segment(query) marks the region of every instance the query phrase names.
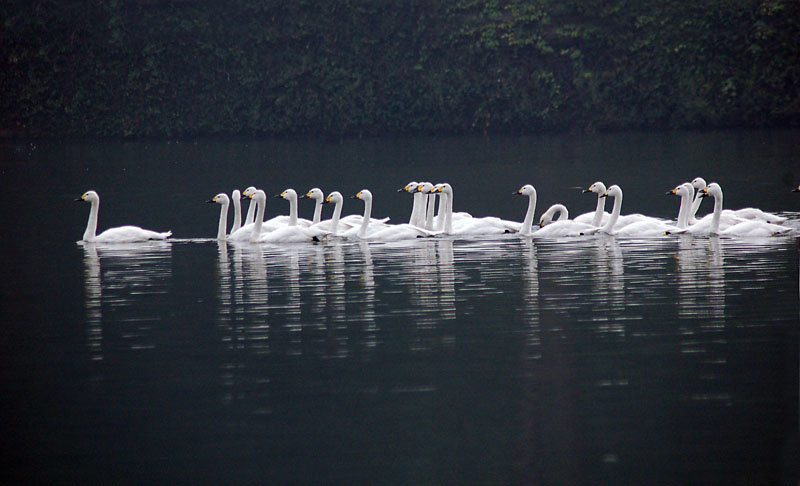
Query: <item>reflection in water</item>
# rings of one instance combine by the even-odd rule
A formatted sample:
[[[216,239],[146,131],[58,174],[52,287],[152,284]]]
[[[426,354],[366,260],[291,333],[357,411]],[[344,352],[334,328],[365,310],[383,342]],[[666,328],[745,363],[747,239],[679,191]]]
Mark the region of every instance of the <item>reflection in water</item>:
[[[540,242],[514,236],[466,240],[442,238],[387,243],[332,240],[322,244],[278,247],[216,243],[215,260],[191,274],[215,277],[213,326],[193,327],[192,353],[213,364],[214,377],[194,376],[215,399],[202,402],[204,407],[223,406],[222,434],[241,435],[257,443],[275,435],[277,443],[294,443],[291,454],[343,437],[350,451],[397,433],[391,447],[410,450],[407,468],[432,450],[451,449],[466,457],[511,457],[522,482],[592,482],[576,471],[637,467],[651,433],[675,442],[675,450],[698,452],[687,438],[670,436],[675,413],[699,429],[706,425],[703,418],[725,407],[747,417],[746,405],[767,380],[767,395],[779,387],[756,365],[779,346],[766,340],[774,325],[786,321],[787,300],[796,318],[796,299],[781,299],[787,279],[780,254],[797,252],[794,242],[755,244],[719,238],[620,239],[601,237]],[[172,254],[209,246],[171,244],[122,250],[83,246],[87,340],[92,361],[108,361],[125,344],[129,349],[162,348],[152,325],[169,326],[156,318],[175,302],[159,298],[171,282]],[[748,308],[755,295],[772,300],[756,314]],[[338,430],[335,438],[321,429],[330,424]],[[469,464],[452,459],[456,466],[471,472]],[[740,440],[713,427],[708,432]]]
[[[87,329],[87,343],[92,361],[102,361],[104,357],[104,334],[117,333],[131,351],[155,348],[157,338],[153,335],[154,327],[160,319],[159,297],[165,298],[171,278],[171,244],[162,240],[138,243],[105,245],[94,243],[83,243],[85,301]]]

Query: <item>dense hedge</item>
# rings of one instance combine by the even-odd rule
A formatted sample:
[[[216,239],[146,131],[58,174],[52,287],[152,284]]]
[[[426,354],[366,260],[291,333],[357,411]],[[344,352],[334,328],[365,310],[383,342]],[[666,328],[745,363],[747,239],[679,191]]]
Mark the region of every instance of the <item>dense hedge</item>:
[[[551,129],[728,126],[757,126],[797,123],[800,113],[800,2],[796,0],[452,0],[344,0],[338,1],[284,0],[5,0],[1,5],[0,51],[1,131],[50,135],[153,136],[157,135],[430,132],[534,131]]]

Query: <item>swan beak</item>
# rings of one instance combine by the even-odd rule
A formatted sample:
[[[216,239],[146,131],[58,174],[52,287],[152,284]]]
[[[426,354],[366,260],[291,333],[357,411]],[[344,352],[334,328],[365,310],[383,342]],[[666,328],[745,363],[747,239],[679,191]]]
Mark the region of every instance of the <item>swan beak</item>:
[[[272,197],[276,198],[282,198],[283,196],[283,194],[276,194],[276,195]]]
[[[400,189],[399,189],[395,192],[403,192],[407,191],[407,188],[402,188]]]
[[[539,222],[539,227],[542,228],[543,228],[544,225],[542,221]]]
[[[674,189],[670,191],[668,191],[664,194],[668,195],[672,194],[676,194],[676,190]]]
[[[600,198],[604,198],[608,197],[608,193],[606,193],[608,192],[604,193],[598,196]]]
[[[216,198],[212,198],[214,199],[207,200],[206,203],[214,203],[216,202]]]
[[[792,190],[792,192],[800,192],[800,186],[798,186],[798,187]]]
[[[81,197],[74,199],[74,202],[81,202],[85,201],[85,200],[82,195],[82,197]]]
[[[582,193],[589,193],[593,192],[591,190],[591,188],[587,189],[582,190]]]

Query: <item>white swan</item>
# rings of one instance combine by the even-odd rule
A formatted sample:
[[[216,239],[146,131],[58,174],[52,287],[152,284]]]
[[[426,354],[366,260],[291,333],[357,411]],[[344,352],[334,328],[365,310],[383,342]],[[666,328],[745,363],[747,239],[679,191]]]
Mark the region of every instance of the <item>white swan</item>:
[[[757,220],[750,220],[735,224],[725,229],[720,229],[720,222],[723,212],[723,194],[720,186],[716,183],[711,183],[702,190],[701,198],[711,196],[714,198],[714,208],[710,225],[698,228],[700,223],[689,229],[690,233],[695,234],[716,234],[730,236],[761,237],[783,235],[791,233],[793,228]]]
[[[372,194],[369,190],[363,189],[354,196],[354,198],[363,200],[365,204],[365,209],[361,224],[343,233],[345,237],[353,237],[363,239],[381,241],[392,241],[430,236],[436,233],[431,232],[410,224],[406,223],[395,225],[371,224]]]
[[[541,228],[531,235],[535,238],[557,238],[562,237],[577,236],[582,233],[595,231],[598,227],[590,224],[569,219],[569,214],[567,208],[561,204],[553,204],[540,218],[539,227]],[[555,222],[553,220],[557,213],[558,218]]]
[[[281,198],[289,202],[289,215],[278,215],[264,222],[264,226],[262,230],[271,231],[282,228],[284,226],[298,226],[308,227],[313,223],[309,220],[298,217],[298,196],[294,189],[290,188],[273,197],[277,198]]]
[[[435,186],[429,182],[423,182],[418,184],[416,191],[424,195],[424,210],[421,210],[420,219],[420,224],[415,226],[428,230],[432,230],[434,226],[435,200],[437,196],[433,193]]]
[[[624,237],[633,237],[664,236],[665,234],[680,233],[687,230],[666,223],[658,219],[637,214],[640,219],[624,226],[619,226],[618,221],[620,217],[623,195],[621,188],[617,185],[613,185],[600,197],[614,197],[614,203],[612,212],[606,223],[601,227],[587,230],[580,233],[582,235],[586,235],[602,233]]]
[[[140,228],[136,226],[125,226],[110,228],[98,235],[96,233],[100,198],[98,194],[94,191],[90,190],[74,201],[83,201],[91,203],[90,213],[85,232],[81,241],[88,242],[113,243],[121,243],[151,240],[162,240],[167,238],[172,235],[171,231],[163,232],[157,232]]]
[[[444,183],[438,183],[429,191],[433,193],[438,193],[439,200],[438,207],[438,211],[434,219],[433,229],[437,231],[443,231],[445,218],[449,207],[449,196],[446,192],[442,192],[439,190],[443,187]],[[461,211],[457,212],[451,211],[452,220],[454,225],[458,225],[460,221],[474,217],[470,213]]]
[[[729,226],[745,222],[742,220],[760,221],[775,224],[782,224],[786,222],[787,218],[770,213],[757,208],[748,207],[736,210],[723,210],[720,221],[721,227],[723,229]],[[692,184],[698,191],[696,198],[696,202],[693,206],[693,216],[695,215],[704,196],[700,194],[707,186],[702,178],[698,177],[693,180]],[[690,223],[693,224],[700,220],[695,219],[693,223],[690,217]]]
[[[582,214],[574,218],[575,222],[587,224],[598,227],[605,223],[610,216],[610,214],[604,211],[605,203],[606,198],[602,195],[606,193],[606,187],[603,182],[597,181],[591,185],[588,189],[584,189],[582,193],[593,193],[597,194],[597,202],[595,211]]]
[[[226,194],[222,193],[215,195],[211,200],[205,201],[208,203],[215,203],[221,205],[220,214],[218,225],[217,240],[223,241],[227,238],[226,234],[227,226],[227,218],[230,200]]]
[[[466,218],[454,223],[453,212],[453,190],[451,185],[447,183],[443,183],[438,186],[437,191],[447,195],[446,200],[444,234],[451,235],[476,235],[499,234],[510,232],[516,232],[520,230],[521,223],[505,220],[495,217],[474,217]]]
[[[242,194],[242,198],[249,200],[248,211],[242,226],[254,223],[255,219],[257,203],[249,197],[257,190],[254,186],[248,186]]]
[[[567,208],[562,204],[553,204],[540,216],[539,227],[541,228],[555,221],[564,221],[569,220],[569,212]]]
[[[312,219],[312,224],[317,224],[321,222],[322,206],[325,198],[322,190],[318,188],[313,188],[305,194],[300,196],[300,198],[309,198],[315,200],[315,207]]]
[[[397,191],[400,192],[405,192],[413,194],[413,201],[411,214],[409,220],[409,224],[411,224],[420,227],[424,226],[424,217],[420,217],[425,211],[426,203],[427,199],[426,195],[416,190],[418,189],[419,183],[412,181],[402,188]]]
[[[580,215],[573,219],[577,222],[589,224],[593,226],[600,227],[606,224],[610,217],[610,214],[604,211],[606,187],[602,182],[598,181],[591,185],[589,189],[582,191],[585,193],[589,192],[598,194],[597,199],[597,206],[595,212],[585,213]],[[662,221],[662,220],[638,213],[623,215],[619,215],[615,224],[615,229],[620,229],[631,224],[644,221]]]
[[[677,227],[682,229],[688,227],[688,223],[692,207],[693,201],[694,190],[691,183],[683,183],[667,193],[668,194],[679,195],[681,201],[676,225]]]
[[[525,236],[531,235],[533,221],[537,199],[537,193],[534,187],[530,184],[526,184],[513,194],[529,197],[528,206],[525,216],[519,230],[519,234]]]
[[[253,229],[249,236],[249,241],[253,243],[292,243],[316,241],[330,233],[316,228],[309,228],[296,225],[287,225],[269,232],[262,232],[262,228],[264,224],[263,220],[266,204],[266,193],[262,190],[258,190],[249,197],[257,201],[258,207],[256,218]]]

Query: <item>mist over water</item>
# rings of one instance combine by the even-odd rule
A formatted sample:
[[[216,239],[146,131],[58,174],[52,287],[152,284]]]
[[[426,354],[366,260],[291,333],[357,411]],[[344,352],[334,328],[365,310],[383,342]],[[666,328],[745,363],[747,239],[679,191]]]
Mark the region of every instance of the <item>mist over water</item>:
[[[536,218],[553,202],[564,202],[575,215],[594,209],[594,200],[579,192],[597,179],[624,187],[623,211],[675,218],[678,202],[663,192],[698,175],[721,182],[727,207],[753,206],[785,213],[800,226],[800,200],[781,182],[797,163],[797,131],[589,135],[494,139],[391,139],[342,142],[213,140],[190,142],[45,142],[4,144],[7,216],[3,218],[3,338],[4,420],[8,425],[5,475],[18,480],[115,481],[512,484],[677,483],[708,484],[797,482],[799,265],[797,237],[751,239],[678,237],[630,239],[603,236],[536,241],[514,235],[465,239],[449,237],[384,243],[332,240],[315,244],[273,245],[228,244],[212,241],[220,208],[202,203],[216,193],[254,184],[274,194],[286,188],[340,190],[346,197],[365,187],[375,194],[374,215],[407,221],[412,199],[395,189],[420,178],[453,183],[456,210],[520,220],[526,206],[510,193],[529,182],[540,192]],[[89,208],[71,201],[89,188],[101,196],[100,229],[127,223],[175,233],[175,241],[116,245],[78,244]],[[288,212],[286,201],[269,198],[267,216]],[[361,212],[360,201],[346,200],[344,214]],[[300,216],[310,217],[312,205],[301,199]]]

